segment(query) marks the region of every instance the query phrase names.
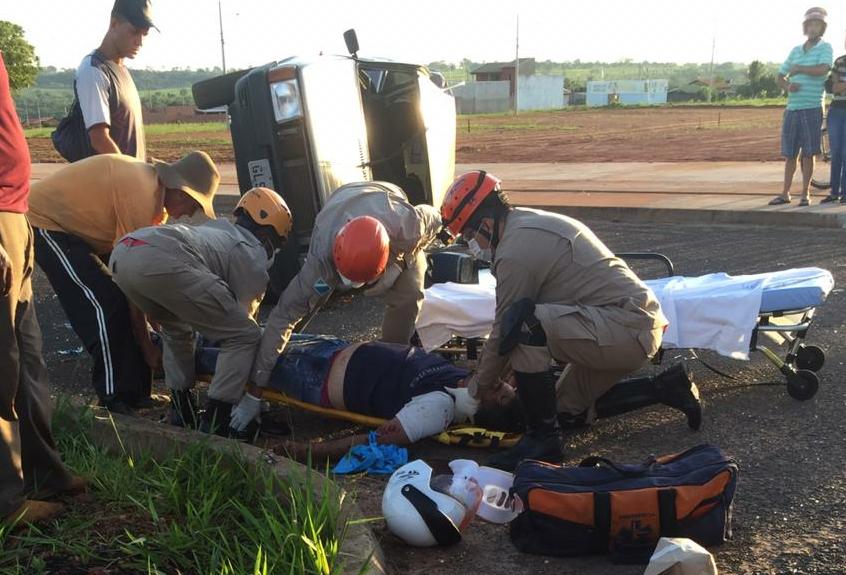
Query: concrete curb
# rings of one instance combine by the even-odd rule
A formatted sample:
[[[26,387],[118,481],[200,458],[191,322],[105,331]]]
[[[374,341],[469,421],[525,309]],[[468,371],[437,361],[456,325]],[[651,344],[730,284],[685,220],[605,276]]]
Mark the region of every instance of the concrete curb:
[[[560,213],[583,220],[600,220],[630,223],[667,223],[713,225],[744,225],[774,227],[807,227],[831,229],[846,228],[846,213],[799,212],[780,210],[755,210],[757,211],[701,208],[693,209],[671,208],[540,205],[532,204],[527,207]],[[240,197],[233,195],[217,195],[214,200],[214,208],[220,216],[230,215]]]
[[[685,209],[663,208],[620,207],[570,206],[557,206],[531,205],[532,208],[563,214],[582,220],[600,220],[629,223],[676,223],[710,225],[744,225],[774,227],[807,227],[833,229],[840,229],[846,227],[846,214],[804,213],[794,213],[782,211],[738,211],[714,209]]]
[[[308,468],[299,463],[254,446],[242,444],[219,437],[163,425],[157,425],[144,419],[119,415],[98,410],[92,430],[92,439],[98,446],[114,453],[128,453],[137,457],[142,451],[163,458],[173,453],[177,453],[200,440],[207,440],[210,448],[227,453],[237,450],[250,465],[269,465],[279,477],[283,477],[292,473],[304,475]],[[341,573],[352,574],[385,575],[388,571],[381,548],[378,542],[368,527],[359,525],[348,525],[346,535],[340,550],[345,563]],[[349,497],[345,497],[341,515],[342,520],[362,516],[361,512]],[[311,476],[317,492],[324,487],[326,479],[318,473]],[[343,492],[335,483],[330,481],[330,488]]]

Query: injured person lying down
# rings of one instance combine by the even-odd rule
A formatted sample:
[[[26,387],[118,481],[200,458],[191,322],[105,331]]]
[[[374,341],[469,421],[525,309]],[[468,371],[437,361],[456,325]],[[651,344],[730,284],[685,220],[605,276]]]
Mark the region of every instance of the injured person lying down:
[[[507,431],[522,431],[521,407],[511,384],[502,385],[496,406],[482,409],[469,395],[464,384],[470,371],[456,366],[440,355],[413,346],[380,342],[352,343],[329,336],[295,334],[273,370],[269,385],[292,398],[318,406],[386,419],[386,423],[377,429],[378,441],[386,444],[407,445],[442,432],[452,425],[466,423],[492,430]],[[621,381],[595,402],[595,414],[581,421],[574,421],[571,415],[561,422],[563,427],[574,429],[583,427],[595,417],[610,417],[654,404],[664,404],[683,411],[691,428],[698,429],[701,423],[701,409],[697,389],[684,366],[679,364],[654,377],[641,377]],[[306,443],[286,441],[283,446],[292,456],[301,457],[310,449],[313,457],[341,457],[352,445],[367,443],[367,433],[341,439]],[[200,351],[198,373],[208,373],[215,360],[214,349],[205,348]]]

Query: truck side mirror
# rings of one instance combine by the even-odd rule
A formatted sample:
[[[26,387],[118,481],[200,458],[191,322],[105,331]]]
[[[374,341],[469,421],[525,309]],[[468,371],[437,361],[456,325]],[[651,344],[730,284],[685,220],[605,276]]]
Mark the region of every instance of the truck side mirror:
[[[348,51],[353,58],[357,58],[357,53],[359,50],[359,46],[356,33],[354,29],[350,29],[345,31],[343,36],[344,36],[345,43]]]

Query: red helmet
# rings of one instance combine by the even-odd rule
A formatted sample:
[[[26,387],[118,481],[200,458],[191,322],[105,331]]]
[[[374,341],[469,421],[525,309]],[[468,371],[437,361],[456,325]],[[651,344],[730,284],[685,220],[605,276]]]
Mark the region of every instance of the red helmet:
[[[480,204],[493,192],[500,190],[501,180],[483,171],[471,171],[456,178],[448,190],[441,207],[441,214],[444,226],[455,236],[459,235]]]
[[[383,224],[375,218],[370,216],[360,216],[352,219],[343,226],[336,236],[334,243],[333,256],[335,265],[339,274],[353,282],[358,282],[368,283],[374,280],[384,272],[389,256],[389,236]]]

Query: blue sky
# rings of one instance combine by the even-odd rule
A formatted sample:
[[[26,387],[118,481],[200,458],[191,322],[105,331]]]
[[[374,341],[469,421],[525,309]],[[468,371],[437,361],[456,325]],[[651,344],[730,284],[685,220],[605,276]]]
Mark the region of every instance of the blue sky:
[[[290,2],[263,0],[222,0],[227,68],[237,68],[260,64],[295,54],[345,53],[342,32],[353,26],[358,32],[362,55],[426,63],[437,60],[457,62],[466,57],[478,62],[513,59],[515,52],[515,28],[519,9],[520,55],[545,60],[619,61],[626,58],[636,61],[708,62],[711,57],[712,39],[716,38],[716,61],[782,61],[792,46],[801,42],[801,16],[811,4],[805,1],[714,0],[707,2],[652,0],[591,0],[587,2],[524,0],[427,0],[423,2],[376,0],[345,1],[321,0]],[[0,19],[19,23],[45,66],[75,67],[84,55],[98,45],[106,29],[113,0],[74,0],[66,3],[49,0],[1,0]],[[162,33],[151,31],[144,47],[130,67],[159,69],[212,67],[221,63],[217,0],[153,0],[154,18]],[[827,40],[833,44],[836,55],[844,52],[846,5],[831,6]]]

